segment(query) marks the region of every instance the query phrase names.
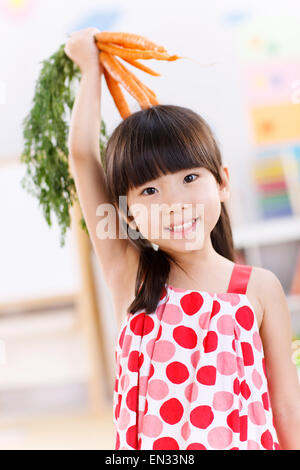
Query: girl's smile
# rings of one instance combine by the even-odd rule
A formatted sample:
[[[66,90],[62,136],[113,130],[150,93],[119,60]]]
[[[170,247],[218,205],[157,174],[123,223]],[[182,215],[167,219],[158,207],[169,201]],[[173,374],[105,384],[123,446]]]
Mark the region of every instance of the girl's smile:
[[[166,230],[172,234],[179,233],[183,236],[187,233],[189,233],[193,231],[195,231],[196,226],[199,219],[199,217],[195,219],[191,219],[193,220],[189,222],[185,222],[184,224],[179,225],[175,225],[173,224],[168,227],[165,228],[165,231]]]

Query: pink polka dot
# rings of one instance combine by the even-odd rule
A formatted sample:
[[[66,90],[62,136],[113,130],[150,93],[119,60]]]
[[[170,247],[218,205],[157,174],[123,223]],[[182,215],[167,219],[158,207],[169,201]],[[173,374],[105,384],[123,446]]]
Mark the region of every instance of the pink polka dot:
[[[221,392],[215,392],[214,396],[213,397],[213,408],[216,410],[221,411],[225,411],[231,408],[233,403],[233,394],[229,392],[223,391],[219,391]]]
[[[145,436],[150,437],[156,437],[160,435],[163,429],[163,424],[161,420],[161,419],[154,415],[145,415],[143,421],[143,427],[142,431]]]
[[[129,423],[130,419],[130,414],[126,408],[122,408],[119,415],[118,426],[121,430],[122,430],[126,429]]]
[[[129,352],[132,340],[132,336],[130,335],[125,335],[123,343],[122,352],[122,357],[127,357]]]
[[[237,358],[236,356],[237,365],[237,369],[239,378],[240,378],[244,377],[245,373],[244,367],[243,358],[242,358],[238,356]]]
[[[199,324],[200,328],[205,329],[207,329],[210,317],[211,312],[208,311],[201,314],[199,318]]]
[[[230,445],[232,441],[232,432],[229,428],[220,426],[214,428],[209,431],[207,436],[208,442],[211,447],[215,449],[224,449]]]
[[[187,385],[184,392],[185,396],[189,402],[192,402],[196,400],[198,396],[198,388],[197,384],[193,382],[194,383]]]
[[[196,346],[197,342],[197,336],[195,332],[192,328],[184,326],[177,326],[173,331],[173,337],[178,344],[183,348],[192,349]],[[174,348],[176,347],[171,343]]]
[[[158,379],[154,379],[149,382],[148,387],[148,393],[150,397],[156,400],[160,400],[164,398],[168,395],[169,391],[169,387],[168,387],[167,383],[162,380]]]
[[[124,393],[126,391],[129,385],[130,379],[128,374],[121,376],[120,383],[121,389]]]
[[[181,429],[181,435],[185,441],[186,440],[190,437],[191,431],[190,427],[189,422],[185,422],[187,423],[184,423]]]
[[[253,344],[255,348],[259,351],[263,350],[262,349],[262,343],[261,338],[258,332],[256,330],[253,335]]]
[[[247,443],[247,449],[250,450],[260,450],[260,446],[259,445],[256,441],[252,440],[248,440]]]
[[[139,378],[139,394],[143,396],[146,396],[147,391],[148,377],[149,376],[143,376]]]
[[[257,401],[253,402],[248,405],[248,414],[250,421],[254,424],[258,425],[262,425],[266,423],[266,418],[264,408],[261,402]]]
[[[200,352],[201,351],[198,350],[194,351],[191,355],[191,363],[194,368],[196,368],[199,362],[200,358]]]
[[[234,321],[231,315],[223,315],[218,319],[217,324],[217,328],[219,333],[226,335],[232,335],[234,331]]]
[[[238,305],[239,301],[240,303],[240,298],[238,294],[232,293],[222,293],[217,295],[218,298],[224,301],[230,302],[231,305],[234,306]]]
[[[183,315],[183,314],[180,308],[176,305],[168,304],[165,309],[162,317],[162,321],[168,324],[175,325],[181,322]]]
[[[225,375],[231,375],[237,370],[236,357],[236,356],[229,352],[225,351],[218,353],[217,358],[217,369],[220,374]]]
[[[262,378],[258,371],[255,368],[252,373],[252,379],[253,383],[257,389],[259,389],[261,388],[263,383]]]
[[[153,353],[152,360],[154,361],[161,362],[165,362],[169,360],[174,356],[176,349],[175,345],[169,341],[165,340],[161,340],[157,342],[156,342]]]

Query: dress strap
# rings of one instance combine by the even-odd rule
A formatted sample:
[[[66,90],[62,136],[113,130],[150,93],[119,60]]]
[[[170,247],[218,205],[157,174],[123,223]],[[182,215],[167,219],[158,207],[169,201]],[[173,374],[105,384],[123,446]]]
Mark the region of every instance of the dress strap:
[[[248,265],[239,264],[235,263],[232,272],[227,292],[230,293],[235,293],[246,294],[247,288],[248,283],[252,269],[252,266]]]

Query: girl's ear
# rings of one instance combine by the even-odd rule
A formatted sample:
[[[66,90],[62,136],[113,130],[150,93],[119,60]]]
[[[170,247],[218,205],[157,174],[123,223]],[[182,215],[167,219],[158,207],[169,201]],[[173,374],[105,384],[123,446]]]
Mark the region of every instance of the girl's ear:
[[[220,186],[220,199],[222,202],[228,199],[229,199],[230,194],[230,190],[229,179],[230,181],[229,169],[227,164],[223,164],[220,170],[220,171],[223,183]]]

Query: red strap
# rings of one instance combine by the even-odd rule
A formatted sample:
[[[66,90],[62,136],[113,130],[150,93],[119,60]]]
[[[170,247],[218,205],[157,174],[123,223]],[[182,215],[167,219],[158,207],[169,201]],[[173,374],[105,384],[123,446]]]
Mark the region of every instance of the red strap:
[[[237,264],[235,262],[232,272],[227,292],[230,293],[235,293],[246,294],[249,278],[252,270],[252,266],[249,265]]]

